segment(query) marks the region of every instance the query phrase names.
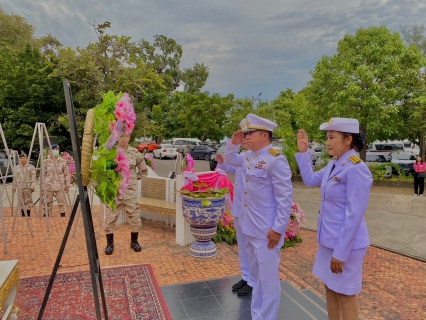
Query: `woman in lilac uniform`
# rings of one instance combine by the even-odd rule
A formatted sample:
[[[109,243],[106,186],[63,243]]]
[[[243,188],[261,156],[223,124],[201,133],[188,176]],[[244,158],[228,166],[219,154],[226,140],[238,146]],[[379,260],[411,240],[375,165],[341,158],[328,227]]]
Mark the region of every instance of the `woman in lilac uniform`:
[[[326,146],[330,155],[334,157],[324,169],[313,173],[308,150],[308,139],[305,131],[300,130],[297,136],[299,153],[295,155],[305,186],[321,186],[321,194],[322,200],[318,216],[317,238],[318,248],[313,270],[313,273],[325,283],[327,307],[329,319],[358,320],[358,312],[356,294],[361,293],[362,283],[362,266],[369,243],[369,236],[364,217],[368,203],[372,180],[372,176],[367,166],[356,156],[365,146],[365,135],[360,133],[358,120],[346,118],[333,118],[327,123],[323,123],[319,129],[327,131],[327,141]]]

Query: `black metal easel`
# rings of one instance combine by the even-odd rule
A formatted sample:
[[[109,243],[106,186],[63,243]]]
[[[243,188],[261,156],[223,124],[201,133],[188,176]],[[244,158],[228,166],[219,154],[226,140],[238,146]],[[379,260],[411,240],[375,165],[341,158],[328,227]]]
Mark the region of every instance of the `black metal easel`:
[[[88,254],[91,277],[96,314],[98,320],[102,319],[98,291],[99,290],[102,301],[104,319],[108,320],[108,315],[105,297],[97,248],[90,205],[87,190],[87,186],[83,186],[81,171],[81,154],[80,143],[78,138],[74,107],[71,93],[71,89],[68,81],[64,78],[63,82],[72,143],[76,171],[78,190],[79,193],[75,201],[59,252],[50,278],[38,317],[38,320],[42,319],[57,272],[68,238],[79,204],[81,204],[82,215],[83,219],[86,243]]]

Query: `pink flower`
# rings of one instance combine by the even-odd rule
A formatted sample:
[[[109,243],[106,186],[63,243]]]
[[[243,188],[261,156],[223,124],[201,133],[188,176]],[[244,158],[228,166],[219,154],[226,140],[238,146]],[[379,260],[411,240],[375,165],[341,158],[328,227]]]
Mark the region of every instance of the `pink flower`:
[[[187,165],[185,171],[193,171],[195,166],[195,163],[191,155],[189,154],[190,153],[186,154]]]
[[[117,120],[118,121],[122,121],[126,126],[126,130],[125,128],[126,135],[130,135],[132,132],[134,128],[134,123],[136,119],[136,115],[134,111],[134,108],[129,95],[126,93],[124,93],[120,100],[116,103],[115,108],[114,115],[116,116]]]
[[[115,162],[117,165],[117,169],[116,167],[115,171],[119,172],[121,180],[119,187],[118,193],[119,193],[118,199],[121,200],[124,198],[124,195],[129,186],[130,182],[131,171],[129,168],[129,161],[124,152],[122,149],[118,149],[118,154],[116,158],[115,157]]]

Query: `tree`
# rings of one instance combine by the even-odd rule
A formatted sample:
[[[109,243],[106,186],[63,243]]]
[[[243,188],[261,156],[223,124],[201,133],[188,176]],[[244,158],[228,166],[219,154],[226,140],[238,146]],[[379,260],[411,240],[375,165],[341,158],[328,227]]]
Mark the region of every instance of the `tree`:
[[[28,43],[25,48],[17,51],[10,47],[0,47],[0,118],[5,134],[6,139],[12,148],[18,148],[29,147],[34,128],[36,122],[43,122],[49,125],[54,121],[58,114],[65,111],[62,83],[59,78],[50,76],[52,71],[51,64],[40,52],[38,48],[32,46]],[[66,139],[59,138],[60,143],[65,142]],[[63,136],[69,135],[64,132]]]
[[[317,63],[315,70],[311,72],[312,79],[308,84],[306,91],[308,103],[305,112],[305,116],[309,116],[315,121],[317,126],[332,117],[346,117],[357,118],[360,122],[360,129],[366,133],[368,141],[381,140],[400,138],[399,131],[403,124],[403,119],[400,115],[403,109],[412,107],[418,94],[418,90],[421,78],[420,71],[424,65],[424,59],[420,51],[414,45],[407,47],[403,42],[399,33],[393,32],[383,27],[360,28],[354,35],[347,35],[339,42],[336,54],[330,57],[325,56]],[[365,150],[361,154],[361,158],[365,159]]]
[[[423,74],[420,91],[419,98],[416,99],[416,103],[414,106],[414,110],[409,110],[412,112],[406,112],[403,114],[405,121],[404,129],[408,129],[406,135],[414,141],[418,138],[418,143],[420,147],[420,154],[424,159],[425,151],[426,112],[426,80],[424,74]],[[401,27],[401,32],[405,41],[409,45],[415,45],[422,53],[426,59],[426,27],[422,25],[412,25],[414,26],[406,25]]]
[[[234,103],[234,99],[233,95],[222,97],[216,93],[211,95],[207,92],[195,94],[184,92],[175,92],[173,95],[173,100],[168,109],[167,116],[164,120],[165,125],[167,129],[167,138],[174,136],[198,138],[202,140],[210,139],[213,140],[219,140],[223,138],[223,131],[226,119],[226,115]]]

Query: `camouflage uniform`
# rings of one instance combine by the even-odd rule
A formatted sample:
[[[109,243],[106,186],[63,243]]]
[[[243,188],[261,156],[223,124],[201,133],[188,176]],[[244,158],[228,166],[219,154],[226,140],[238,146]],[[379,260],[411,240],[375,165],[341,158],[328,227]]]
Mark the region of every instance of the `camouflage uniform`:
[[[49,216],[51,213],[53,198],[55,194],[59,209],[59,213],[66,213],[66,207],[65,192],[61,189],[70,186],[70,180],[68,166],[66,160],[59,157],[54,161],[52,157],[44,161],[46,192],[47,209]],[[59,176],[59,178],[56,172],[57,169]]]
[[[30,191],[35,189],[36,175],[36,170],[34,166],[28,163],[26,173],[26,180],[24,183],[24,178],[25,166],[18,165],[16,166],[17,184],[18,190],[22,191],[22,198],[26,210],[30,210],[34,205],[32,197],[32,192]]]
[[[128,188],[125,193],[124,198],[116,201],[117,207],[113,213],[107,206],[106,209],[106,216],[104,224],[104,229],[107,235],[109,234],[113,234],[116,221],[117,221],[119,213],[123,210],[126,212],[131,231],[132,233],[136,233],[139,231],[141,224],[138,207],[137,181],[148,174],[147,166],[143,155],[136,149],[129,146],[124,152],[129,161],[131,173],[130,183]]]

